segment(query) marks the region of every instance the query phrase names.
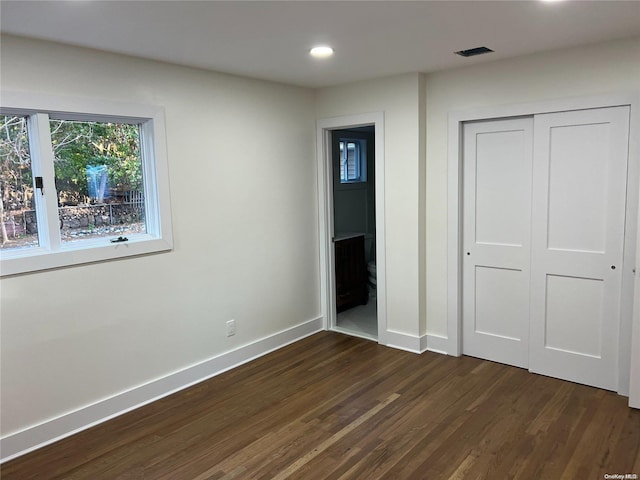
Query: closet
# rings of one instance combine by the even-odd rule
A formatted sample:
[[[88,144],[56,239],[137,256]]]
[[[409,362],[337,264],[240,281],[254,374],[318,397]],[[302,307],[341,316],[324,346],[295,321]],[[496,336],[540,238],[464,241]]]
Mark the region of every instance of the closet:
[[[462,267],[463,353],[528,369],[533,372],[612,390],[617,387],[620,318],[629,136],[629,106],[622,106],[543,114],[526,117],[470,122],[463,124],[463,252]]]

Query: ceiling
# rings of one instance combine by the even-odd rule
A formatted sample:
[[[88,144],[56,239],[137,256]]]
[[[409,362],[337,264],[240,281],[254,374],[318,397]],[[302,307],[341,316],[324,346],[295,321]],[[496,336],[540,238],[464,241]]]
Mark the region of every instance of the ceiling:
[[[320,87],[409,72],[430,72],[537,52],[630,37],[640,36],[640,1],[567,1],[563,2],[519,1],[301,1],[185,1],[50,0],[46,1],[0,0],[0,30],[5,33],[42,39],[301,86]],[[310,58],[307,50],[319,43],[331,44],[336,52],[332,58],[321,60]],[[452,52],[485,45],[496,52],[468,59],[457,56]]]

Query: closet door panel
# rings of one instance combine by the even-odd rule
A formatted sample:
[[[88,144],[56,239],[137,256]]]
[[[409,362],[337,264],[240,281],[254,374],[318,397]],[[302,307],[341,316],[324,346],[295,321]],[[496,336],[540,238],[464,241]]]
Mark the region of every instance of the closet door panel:
[[[535,116],[532,221],[530,370],[534,372],[612,390],[617,388],[618,337],[620,321],[621,276],[624,241],[629,119],[628,107],[607,108],[540,115]]]
[[[532,118],[469,123],[464,126],[464,193],[463,324],[463,353],[520,367],[528,366],[530,220],[531,202]]]

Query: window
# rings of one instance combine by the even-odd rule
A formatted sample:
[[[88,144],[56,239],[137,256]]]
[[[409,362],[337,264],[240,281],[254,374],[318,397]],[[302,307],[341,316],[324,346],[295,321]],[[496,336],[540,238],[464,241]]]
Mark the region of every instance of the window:
[[[340,138],[339,142],[340,174],[340,183],[349,183],[366,182],[366,140],[362,139],[352,139]]]
[[[5,275],[168,250],[172,248],[168,194],[168,176],[163,138],[163,111],[154,107],[117,105],[28,96],[3,92],[0,110],[0,242],[1,274]],[[68,103],[72,109],[59,108]]]
[[[123,123],[87,122],[49,119],[53,157],[61,242],[78,242],[92,238],[129,236],[146,232],[144,201],[143,169],[140,147],[140,126]]]

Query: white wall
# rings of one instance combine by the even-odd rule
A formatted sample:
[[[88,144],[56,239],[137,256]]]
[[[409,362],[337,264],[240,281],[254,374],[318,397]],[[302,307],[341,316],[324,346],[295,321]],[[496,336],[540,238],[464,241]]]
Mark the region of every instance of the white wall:
[[[466,110],[478,107],[517,104],[543,100],[600,94],[610,92],[627,92],[640,90],[640,39],[632,39],[521,57],[514,59],[485,63],[470,67],[429,74],[426,80],[427,140],[426,195],[426,276],[426,329],[428,334],[447,336],[447,130],[448,112]]]
[[[420,237],[419,233],[420,223],[424,222],[419,201],[420,154],[419,139],[424,133],[420,128],[420,90],[422,74],[413,73],[318,90],[316,100],[316,115],[318,119],[374,112],[384,112],[385,136],[385,190],[387,317],[388,330],[402,333],[417,337],[419,333],[419,308],[421,294],[418,257]]]
[[[1,279],[2,436],[9,434],[89,404],[319,316],[318,223],[316,186],[314,94],[309,90],[14,37],[2,37],[1,80],[3,89],[95,97],[108,100],[162,105],[166,110],[167,138],[175,250],[168,253],[17,276]],[[237,319],[237,336],[225,338],[225,321]]]

